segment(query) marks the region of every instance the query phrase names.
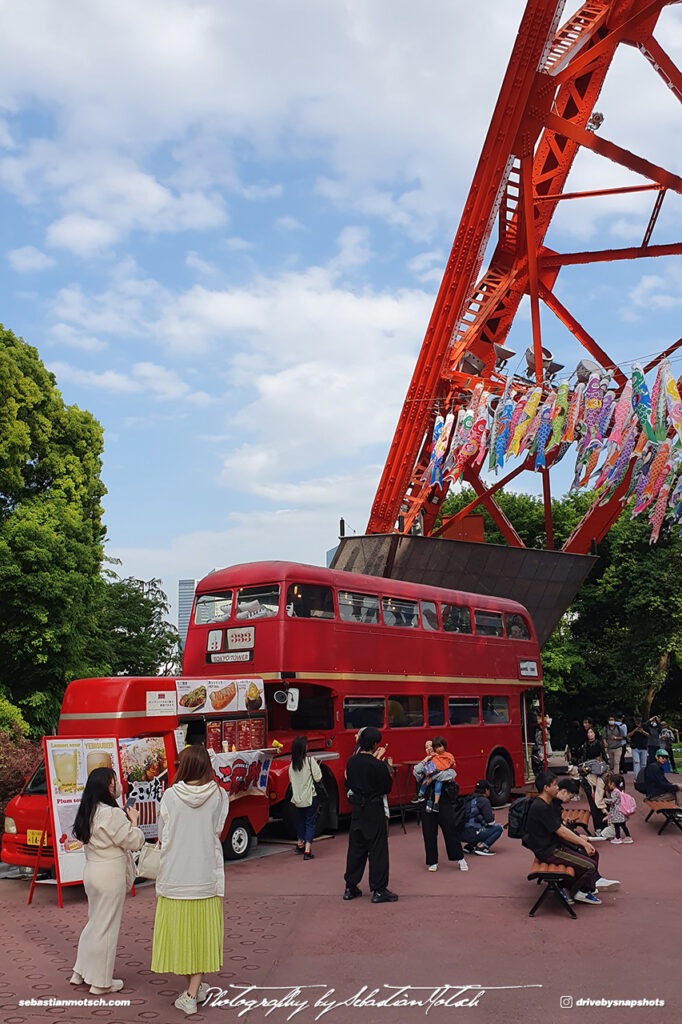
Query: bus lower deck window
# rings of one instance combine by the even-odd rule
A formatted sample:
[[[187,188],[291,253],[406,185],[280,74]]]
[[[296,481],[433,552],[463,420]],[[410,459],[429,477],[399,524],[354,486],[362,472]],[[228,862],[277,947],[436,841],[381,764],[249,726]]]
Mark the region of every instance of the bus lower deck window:
[[[507,697],[489,696],[482,697],[482,715],[484,724],[503,724],[510,722],[509,713],[509,702]]]
[[[424,726],[424,720],[423,699],[421,695],[393,695],[388,697],[388,721],[389,727],[395,727]]]
[[[385,713],[385,703],[383,698],[346,697],[343,706],[344,728],[351,729],[357,729],[372,726],[383,729]]]
[[[451,698],[448,699],[448,708],[449,724],[453,726],[460,725],[477,725],[479,722],[479,698]]]
[[[436,696],[432,695],[427,697],[428,723],[429,727],[443,726],[445,724],[444,699],[442,696]]]

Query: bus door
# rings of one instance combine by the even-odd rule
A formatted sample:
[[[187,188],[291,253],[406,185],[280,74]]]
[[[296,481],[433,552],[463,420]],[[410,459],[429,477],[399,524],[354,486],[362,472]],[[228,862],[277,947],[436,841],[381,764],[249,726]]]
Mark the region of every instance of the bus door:
[[[532,760],[532,751],[535,741],[537,714],[533,706],[537,701],[537,689],[530,689],[521,692],[520,699],[524,782],[533,782],[535,775]]]

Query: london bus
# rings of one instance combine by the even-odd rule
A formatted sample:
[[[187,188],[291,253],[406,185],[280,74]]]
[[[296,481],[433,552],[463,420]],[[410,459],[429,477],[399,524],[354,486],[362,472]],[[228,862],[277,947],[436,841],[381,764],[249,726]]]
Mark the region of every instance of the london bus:
[[[66,689],[57,736],[99,736],[105,726],[108,736],[161,738],[172,783],[176,730],[182,730],[183,742],[202,742],[215,751],[256,746],[280,749],[270,768],[266,799],[248,796],[232,804],[226,830],[226,856],[239,859],[248,852],[250,835],[259,833],[271,816],[294,828],[288,778],[292,738],[305,734],[310,752],[320,762],[327,796],[318,819],[318,830],[336,829],[340,816],[351,812],[343,779],[346,760],[354,751],[358,730],[371,724],[381,729],[395,768],[395,784],[388,803],[394,807],[414,796],[411,765],[423,757],[425,739],[442,734],[457,762],[457,779],[461,792],[471,792],[477,779],[487,777],[495,804],[507,803],[512,787],[531,778],[532,705],[541,698],[542,681],[539,649],[531,618],[521,604],[508,600],[288,562],[261,562],[238,565],[212,573],[198,583],[184,651],[182,680],[157,677],[75,680]],[[31,865],[46,810],[45,774],[42,765],[8,806],[1,856],[9,863]],[[180,700],[159,718],[157,698],[172,695],[180,682],[187,686],[210,681],[222,687],[238,681],[247,696],[251,679],[259,696],[240,711],[183,712]]]
[[[513,787],[530,779],[531,706],[541,698],[542,678],[539,646],[530,616],[522,605],[509,600],[294,563],[265,561],[238,565],[211,573],[198,583],[184,651],[183,670],[189,676],[259,677],[265,684],[268,745],[281,744],[281,752],[271,766],[269,788],[272,816],[292,820],[292,810],[288,800],[288,768],[293,737],[305,734],[309,751],[320,761],[329,801],[323,809],[323,827],[335,828],[339,816],[351,812],[344,783],[345,762],[354,751],[357,731],[371,725],[380,728],[397,772],[389,803],[407,802],[414,794],[411,765],[423,757],[425,739],[441,734],[457,762],[457,779],[461,792],[471,792],[479,777],[490,780],[493,803],[507,803]]]

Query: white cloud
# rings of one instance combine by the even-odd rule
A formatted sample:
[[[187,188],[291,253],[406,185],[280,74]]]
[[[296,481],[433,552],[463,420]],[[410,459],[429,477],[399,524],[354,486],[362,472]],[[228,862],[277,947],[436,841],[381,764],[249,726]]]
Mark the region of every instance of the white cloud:
[[[50,326],[48,333],[48,338],[50,342],[63,345],[84,351],[98,351],[106,348],[108,344],[95,337],[82,333],[72,325],[60,322]]]
[[[76,213],[72,213],[61,218],[50,225],[47,231],[46,240],[48,246],[56,248],[64,248],[82,257],[90,257],[104,250],[118,240],[119,234],[116,226],[101,219],[91,217]]]
[[[295,231],[302,230],[302,224],[295,218],[291,216],[283,216],[275,219],[274,226],[277,230],[288,231]]]
[[[638,283],[629,293],[630,300],[635,307],[662,310],[669,310],[682,305],[682,266],[672,264],[665,268],[661,274],[644,274]]]
[[[237,236],[232,236],[226,239],[225,239],[223,243],[228,250],[235,251],[246,251],[253,248],[253,244],[244,239]]]
[[[432,250],[419,253],[408,262],[408,268],[420,282],[438,282],[442,279],[446,258],[446,253],[442,250]]]
[[[99,371],[85,370],[74,367],[66,363],[57,361],[49,363],[48,368],[57,378],[58,385],[64,382],[71,383],[112,393],[119,394],[135,392],[140,390],[140,385],[124,374],[111,370]]]
[[[8,260],[13,269],[19,273],[23,273],[44,270],[54,265],[55,260],[32,245],[27,245],[14,250],[10,250],[7,255]]]
[[[186,256],[185,262],[187,266],[207,276],[211,276],[216,274],[218,270],[216,266],[202,259],[196,251],[189,251]]]
[[[206,392],[193,392],[185,381],[175,371],[151,362],[138,362],[132,366],[129,373],[123,373],[109,369],[104,371],[88,370],[76,367],[64,362],[58,361],[50,363],[48,368],[56,375],[58,383],[67,382],[115,394],[126,394],[143,393],[148,394],[160,401],[185,401],[198,406],[205,406],[214,400]]]
[[[7,149],[12,149],[15,147],[15,143],[10,132],[8,125],[4,119],[0,119],[0,147]]]

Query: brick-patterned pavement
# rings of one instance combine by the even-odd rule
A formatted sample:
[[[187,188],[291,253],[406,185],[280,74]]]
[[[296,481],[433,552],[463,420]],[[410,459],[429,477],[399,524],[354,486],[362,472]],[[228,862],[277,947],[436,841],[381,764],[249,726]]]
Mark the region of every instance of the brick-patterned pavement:
[[[662,837],[639,810],[630,829],[636,842],[629,847],[599,843],[603,875],[621,879],[621,890],[603,895],[602,907],[576,906],[576,922],[548,901],[533,920],[527,914],[539,890],[525,879],[531,857],[518,841],[501,838],[496,858],[469,857],[470,870],[465,874],[443,860],[437,873],[425,872],[420,832],[412,819],[404,836],[398,825],[391,825],[391,886],[402,896],[397,904],[373,906],[367,897],[348,903],[341,901],[347,835],[315,844],[315,860],[305,863],[289,849],[226,866],[224,967],[213,979],[232,998],[241,991],[230,986],[283,986],[320,985],[294,997],[312,1003],[333,986],[336,1000],[346,1001],[362,987],[461,985],[489,986],[477,1001],[475,1020],[552,1024],[561,1017],[560,996],[599,998],[665,998],[667,1008],[614,1009],[614,1019],[676,1020],[679,985],[675,957],[682,935],[680,919],[682,833],[670,826]],[[184,1019],[171,1004],[181,987],[173,977],[155,976],[149,969],[155,897],[153,885],[143,885],[125,906],[115,973],[127,983],[117,998],[130,999],[130,1007],[20,1007],[19,999],[88,997],[87,989],[68,985],[78,937],[87,917],[86,899],[80,886],[64,890],[64,909],[58,910],[54,886],[40,886],[31,907],[26,906],[27,881],[0,880],[0,1019],[5,1024],[96,1022],[103,1024],[163,1024]],[[473,1008],[433,1006],[426,1017],[424,1006],[375,1008],[351,1005],[334,1008],[321,1018],[328,1024],[413,1024],[418,1021],[443,1022],[472,1014]],[[274,1009],[268,1017],[261,1006],[238,1016],[240,1007],[201,1007],[194,1020],[282,1024],[296,1007]],[[323,1009],[308,1005],[290,1018],[301,1024],[310,1024]],[[492,986],[534,985],[543,988],[495,990]],[[605,1010],[587,1009],[590,1020]]]

